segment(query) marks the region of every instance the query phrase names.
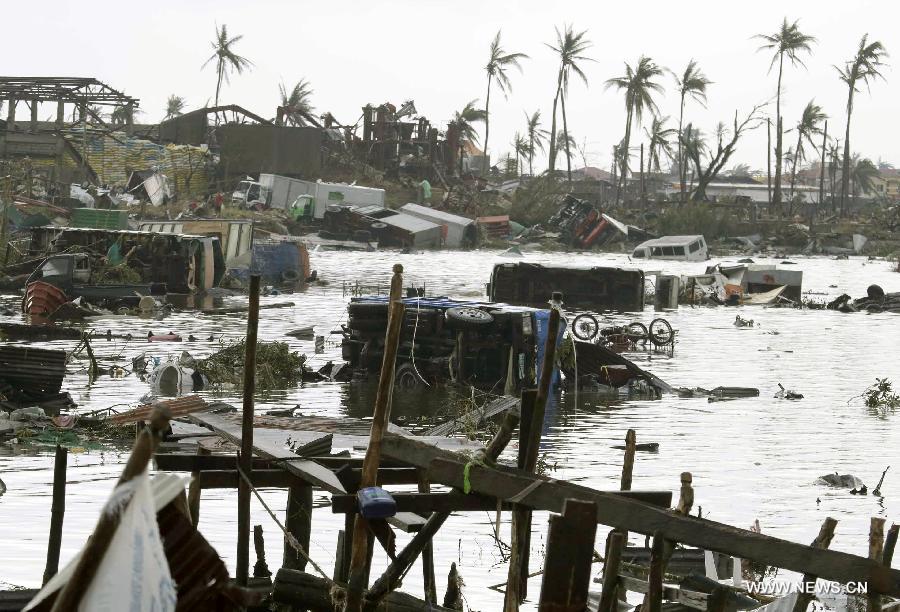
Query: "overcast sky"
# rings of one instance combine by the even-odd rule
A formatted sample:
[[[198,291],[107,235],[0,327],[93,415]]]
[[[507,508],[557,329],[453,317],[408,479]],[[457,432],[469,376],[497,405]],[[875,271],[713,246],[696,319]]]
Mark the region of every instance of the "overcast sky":
[[[508,99],[492,94],[490,148],[494,158],[509,151],[515,131],[523,129],[524,113],[540,109],[548,129],[558,60],[545,44],[555,40],[554,27],[570,23],[588,31],[593,61],[583,66],[591,84],[572,81],[567,107],[570,132],[580,144],[586,141],[587,163],[609,169],[611,148],[624,134],[624,100],[618,92],[603,89],[604,80],[624,73],[624,62],[634,63],[642,53],[678,72],[694,57],[714,84],[709,89],[708,109],[689,103],[685,116],[704,131],[774,96],[776,73],[767,73],[771,57],[752,35],[776,31],[783,17],[800,20],[801,30],[819,39],[804,68],[785,68],[783,106],[785,130],[796,123],[805,104],[814,97],[830,116],[829,132],[843,138],[847,92],[832,66],[849,60],[864,32],[900,55],[899,6],[896,2],[775,1],[735,2],[643,2],[438,0],[349,2],[344,0],[314,1],[157,0],[151,3],[49,0],[39,4],[13,3],[3,9],[6,23],[0,42],[1,72],[13,76],[93,76],[140,100],[140,122],[159,121],[170,93],[183,96],[191,110],[214,98],[216,75],[212,64],[200,70],[210,53],[216,23],[227,24],[230,33],[244,35],[234,49],[255,63],[251,72],[233,76],[221,95],[221,103],[237,103],[265,117],[274,117],[280,81],[291,85],[302,77],[313,83],[315,112],[331,111],[342,123],[356,123],[364,104],[415,100],[417,110],[441,128],[470,99],[484,101],[489,43],[499,28],[505,49],[529,54],[522,74],[512,73],[513,89]],[[885,78],[857,96],[851,132],[852,151],[900,165],[897,104],[900,80],[888,66]],[[756,168],[765,168],[765,127],[743,139],[732,163],[745,162]],[[657,101],[662,112],[677,123],[678,101],[671,76],[665,77],[666,95]],[[39,111],[42,120],[56,114],[48,104]],[[794,145],[794,136],[787,134],[784,149]]]

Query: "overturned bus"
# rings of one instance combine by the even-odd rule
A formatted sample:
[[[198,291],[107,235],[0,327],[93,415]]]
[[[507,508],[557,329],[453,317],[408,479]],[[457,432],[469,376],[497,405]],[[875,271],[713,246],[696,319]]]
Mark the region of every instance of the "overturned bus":
[[[644,274],[642,270],[595,266],[589,267],[557,266],[546,266],[537,263],[513,262],[495,264],[487,290],[489,301],[537,307],[545,306],[549,295],[560,291],[565,297],[566,309],[607,310],[634,312],[643,310],[645,301]]]

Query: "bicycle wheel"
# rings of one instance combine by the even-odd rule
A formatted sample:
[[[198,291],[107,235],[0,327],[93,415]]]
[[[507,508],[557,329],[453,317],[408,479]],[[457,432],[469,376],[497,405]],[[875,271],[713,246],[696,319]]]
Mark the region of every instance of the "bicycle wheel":
[[[648,328],[643,323],[637,322],[632,322],[626,326],[626,333],[630,341],[634,343],[647,340],[649,335]]]
[[[573,320],[572,327],[572,331],[576,338],[583,341],[591,341],[597,336],[599,329],[599,324],[596,318],[592,314],[584,313],[579,315]]]
[[[668,321],[661,318],[657,318],[652,321],[649,327],[649,337],[652,343],[657,346],[665,346],[672,343],[674,340],[674,330]]]

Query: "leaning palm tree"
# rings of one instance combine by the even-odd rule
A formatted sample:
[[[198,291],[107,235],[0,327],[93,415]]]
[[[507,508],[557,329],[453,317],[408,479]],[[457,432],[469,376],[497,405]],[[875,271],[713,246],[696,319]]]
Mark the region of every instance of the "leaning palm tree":
[[[874,188],[874,179],[880,175],[878,168],[870,159],[866,158],[860,159],[859,154],[853,156],[853,166],[850,178],[852,182],[852,192],[855,197],[868,194],[872,192]]]
[[[655,117],[658,113],[658,109],[653,97],[653,93],[661,93],[665,90],[662,85],[652,80],[663,74],[663,70],[649,57],[641,56],[634,68],[625,62],[625,75],[606,80],[606,89],[615,88],[625,92],[626,121],[625,134],[622,142],[626,152],[622,157],[622,166],[619,179],[622,186],[621,190],[617,191],[616,203],[626,183],[628,171],[628,156],[627,152],[630,146],[631,128],[633,118],[640,126],[644,111],[648,109]]]
[[[858,85],[862,83],[869,87],[871,81],[880,78],[884,78],[880,70],[884,64],[884,60],[888,55],[884,46],[880,41],[868,42],[868,33],[861,38],[855,57],[845,64],[844,68],[835,67],[839,74],[841,80],[848,86],[847,117],[844,145],[843,166],[841,188],[841,214],[844,214],[844,201],[848,191],[850,176],[850,126],[853,109],[854,94],[859,91]]]
[[[674,75],[680,96],[680,104],[678,134],[678,158],[677,163],[678,167],[681,195],[681,201],[685,200],[685,185],[687,169],[684,158],[681,135],[683,131],[683,118],[686,99],[689,97],[698,102],[705,107],[707,86],[712,83],[698,67],[696,60],[691,59],[681,75]]]
[[[186,103],[184,98],[171,93],[167,100],[166,112],[164,120],[168,120],[173,118],[182,114]]]
[[[239,74],[252,66],[252,62],[248,59],[239,55],[234,51],[233,46],[242,39],[242,35],[229,37],[227,27],[224,23],[221,27],[217,26],[215,38],[211,43],[214,52],[200,68],[206,67],[210,62],[216,62],[217,84],[215,98],[215,106],[219,106],[219,96],[223,80],[229,83],[229,71],[233,71]]]
[[[797,141],[791,174],[790,192],[793,199],[796,180],[796,176],[798,163],[802,163],[806,158],[804,148],[804,140],[812,147],[815,152],[817,146],[812,137],[822,135],[822,130],[818,125],[827,118],[827,115],[823,112],[821,106],[817,105],[813,99],[805,107],[800,120],[796,126],[797,134]]]
[[[455,112],[452,121],[457,127],[459,132],[459,170],[461,175],[463,167],[462,159],[466,143],[477,143],[478,139],[477,132],[474,126],[475,123],[484,122],[486,118],[486,113],[484,109],[480,109],[476,107],[477,99],[468,102],[461,111]]]
[[[522,172],[521,171],[522,163],[524,160],[529,158],[530,153],[530,144],[527,138],[516,131],[514,139],[511,143],[516,156],[517,170],[517,175],[521,176]]]
[[[529,155],[528,159],[529,165],[529,174],[533,176],[533,159],[536,151],[540,150],[543,154],[549,133],[540,128],[540,109],[529,116],[526,112],[526,126],[525,137],[527,138],[529,146]]]
[[[490,46],[490,58],[485,68],[488,78],[485,111],[485,128],[484,151],[486,158],[488,154],[489,126],[489,110],[492,82],[496,80],[497,84],[504,96],[511,90],[511,83],[506,72],[509,68],[516,68],[521,72],[520,60],[529,58],[525,53],[508,53],[501,47],[501,31],[498,31]]]
[[[593,45],[586,37],[587,31],[575,32],[571,25],[567,25],[562,32],[556,27],[557,45],[546,44],[558,54],[560,60],[555,97],[554,98],[550,136],[549,167],[551,174],[555,171],[555,163],[558,150],[557,127],[557,105],[561,104],[562,109],[563,133],[568,134],[565,104],[568,88],[570,73],[574,72],[587,86],[588,82],[585,74],[579,65],[580,62],[593,61],[583,54]],[[570,139],[566,137],[561,140],[566,146],[567,168],[568,180],[571,180],[571,158]]]
[[[297,126],[302,126],[306,124],[306,117],[312,112],[313,108],[310,102],[310,98],[313,92],[311,85],[306,79],[300,79],[289,92],[283,82],[279,86],[279,92],[281,100],[281,105],[284,111],[284,120],[287,124]]]
[[[644,129],[645,133],[649,140],[648,151],[648,159],[647,168],[648,172],[652,172],[654,168],[658,173],[661,167],[660,160],[664,156],[670,160],[673,156],[673,149],[670,138],[677,135],[678,131],[674,128],[666,128],[665,125],[670,117],[663,117],[655,116],[652,122],[649,130]]]
[[[782,169],[782,123],[780,107],[783,71],[785,55],[793,65],[806,66],[799,56],[800,52],[811,53],[811,45],[816,41],[815,37],[802,33],[798,28],[799,20],[789,24],[786,17],[778,31],[770,35],[759,34],[755,37],[764,41],[759,50],[774,50],[769,70],[771,70],[777,62],[779,67],[776,94],[776,171],[773,204],[780,209],[782,200],[781,193]]]

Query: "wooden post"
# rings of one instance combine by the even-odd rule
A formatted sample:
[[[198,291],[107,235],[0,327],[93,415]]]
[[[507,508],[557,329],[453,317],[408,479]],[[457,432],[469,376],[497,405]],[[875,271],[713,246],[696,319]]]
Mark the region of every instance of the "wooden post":
[[[377,473],[380,462],[381,444],[389,422],[391,399],[393,389],[395,366],[404,316],[405,308],[401,300],[403,266],[395,263],[391,284],[389,314],[382,364],[377,391],[370,437],[363,464],[360,483],[360,488],[375,486],[377,482]],[[361,515],[356,517],[352,534],[352,549],[345,612],[358,612],[362,609],[363,593],[367,585],[365,580],[366,570],[366,552],[368,548],[369,532],[365,521]]]
[[[336,544],[335,563],[333,575],[333,581],[340,583],[345,583],[346,581],[348,567],[347,556],[345,553],[346,548],[345,543],[346,534],[345,530],[339,530]],[[348,513],[347,518],[353,518]]]
[[[511,550],[509,562],[507,583],[504,600],[504,612],[515,612],[527,596],[527,583],[529,571],[530,541],[532,518],[532,510],[521,506],[516,506],[512,513],[511,526]],[[517,463],[519,469],[527,470],[527,457],[533,423],[533,415],[537,394],[536,389],[523,390],[521,395],[520,410],[519,445]]]
[[[625,449],[621,479],[620,484],[620,490],[625,491],[630,491],[632,486],[633,469],[636,450],[636,433],[633,429],[629,429],[626,434],[625,443]],[[615,551],[614,554],[621,555],[628,543],[628,534],[627,530],[621,530],[622,539],[611,545],[619,546],[619,550]],[[627,593],[624,589],[619,592],[619,599],[625,602]],[[607,551],[608,555],[613,553],[613,551]]]
[[[252,478],[254,403],[256,356],[259,307],[260,275],[251,275],[250,280],[247,331],[245,350],[241,451],[239,457],[240,469],[247,478]],[[249,484],[244,478],[240,478],[238,484],[238,538],[237,545],[236,578],[238,585],[247,586],[249,575],[250,498],[251,494]]]
[[[805,573],[802,579],[801,588],[798,594],[797,599],[793,608],[793,612],[805,612],[809,604],[814,597],[814,593],[807,592],[805,586],[809,584],[815,584],[817,577],[809,573]],[[810,545],[814,548],[825,549],[829,547],[834,535],[834,531],[837,524],[835,519],[828,517],[823,523],[817,536]]]
[[[891,567],[894,552],[898,538],[898,533],[900,533],[900,525],[896,524],[892,524],[888,531],[885,541],[882,563],[886,567]]]
[[[311,530],[311,522],[313,506],[313,493],[312,486],[304,483],[299,483],[290,485],[288,492],[285,526],[286,530],[294,536],[304,550],[309,554],[309,550]],[[305,570],[308,561],[291,547],[285,535],[282,567],[289,569]]]
[[[76,610],[82,597],[89,587],[104,556],[114,536],[122,515],[126,512],[130,503],[130,499],[116,512],[102,512],[91,536],[88,540],[69,579],[61,589],[52,608],[52,612],[60,612]],[[170,413],[164,406],[158,405],[151,415],[149,424],[143,429],[137,439],[121,476],[117,483],[117,487],[143,474],[169,422]]]
[[[683,472],[681,475],[681,486],[679,502],[675,510],[679,515],[688,516],[692,507],[694,499],[694,492],[692,486],[692,476],[690,472]],[[674,551],[675,543],[665,539],[663,546],[660,565],[662,574],[665,573],[668,562]],[[643,601],[642,610],[647,610],[651,605],[648,592],[645,596]]]
[[[267,565],[265,558],[265,549],[264,544],[263,529],[261,525],[255,525],[253,529],[254,541],[254,548],[256,557],[256,561],[254,565],[253,574],[253,578],[265,578],[271,576],[272,574]]]
[[[617,608],[617,599],[621,599],[621,593],[617,597],[619,568],[621,557],[621,552],[624,546],[624,537],[622,533],[614,530],[609,533],[606,548],[607,552],[603,569],[601,598],[597,612],[614,612]]]
[[[582,612],[587,607],[597,521],[597,503],[577,500],[569,498],[565,502],[562,515],[551,516],[548,536],[547,553],[538,608],[539,612]]]
[[[648,583],[648,592],[644,601],[648,603],[647,608],[641,607],[642,611],[647,610],[647,612],[660,612],[662,605],[663,585],[664,565],[665,561],[663,557],[665,545],[664,539],[661,534],[657,532],[653,537],[651,549]]]
[[[201,495],[201,482],[200,484],[201,473],[200,469],[192,471],[191,479],[188,490],[188,504],[192,525],[196,528],[199,523],[199,514]],[[209,450],[201,446],[197,450],[198,455],[206,456],[211,454]]]
[[[884,531],[885,519],[880,517],[872,517],[870,522],[869,545],[869,558],[879,563],[883,562],[884,538]],[[873,593],[868,596],[868,612],[880,612],[882,608],[882,596]]]
[[[436,583],[434,568],[433,545],[430,540],[423,549],[421,554],[422,560],[424,599],[427,603],[437,604]],[[430,484],[424,471],[417,468],[418,488],[419,493],[430,493]]]
[[[551,308],[548,324],[548,330],[541,367],[541,374],[530,427],[530,438],[526,454],[525,469],[533,472],[537,463],[539,445],[547,402],[549,397],[551,383],[555,370],[555,357],[560,321],[560,312],[555,308]]]
[[[67,449],[57,444],[55,455],[50,530],[46,565],[43,580],[44,585],[57,573],[61,546],[62,531],[65,509],[66,483],[67,457]]]

